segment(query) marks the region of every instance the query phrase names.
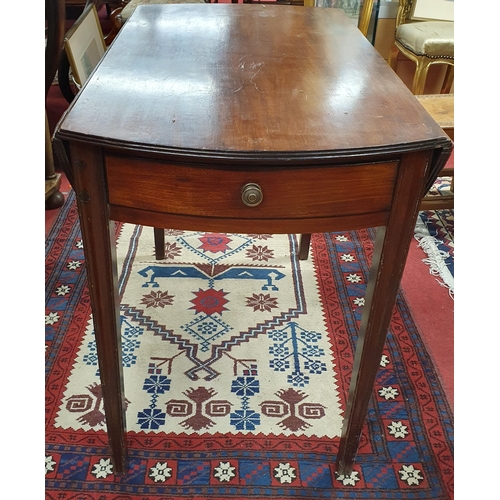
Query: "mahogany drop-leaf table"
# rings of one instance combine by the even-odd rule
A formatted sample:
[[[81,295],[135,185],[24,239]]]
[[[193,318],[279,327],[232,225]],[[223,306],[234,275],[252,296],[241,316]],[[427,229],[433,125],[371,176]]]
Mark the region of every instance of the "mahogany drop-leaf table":
[[[451,141],[351,21],[339,9],[239,4],[140,5],[129,19],[56,128],[56,140],[61,140],[68,152],[82,231],[109,442],[115,473],[127,473],[125,402],[123,383],[115,243],[111,230],[115,220],[155,227],[224,232],[302,234],[374,227],[378,228],[337,461],[340,474],[351,472],[421,200],[452,151]]]

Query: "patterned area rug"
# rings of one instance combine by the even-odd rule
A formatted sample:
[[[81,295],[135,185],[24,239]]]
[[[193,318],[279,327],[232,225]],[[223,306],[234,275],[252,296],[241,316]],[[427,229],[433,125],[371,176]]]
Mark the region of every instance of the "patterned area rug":
[[[109,458],[89,300],[85,279],[85,265],[74,196],[72,191],[46,242],[46,499],[76,500],[326,498],[453,499],[453,422],[443,391],[402,296],[398,298],[353,473],[349,477],[336,474],[335,461],[373,245],[373,230],[313,235],[309,260],[297,260],[297,236],[225,234],[166,231],[166,260],[155,261],[152,228],[121,224],[117,225],[124,372],[128,427],[129,473],[115,477]]]
[[[429,266],[429,272],[436,277],[438,283],[448,288],[450,292],[450,297],[454,296],[454,210],[432,210],[420,212],[415,229],[415,237],[427,256],[423,261]]]

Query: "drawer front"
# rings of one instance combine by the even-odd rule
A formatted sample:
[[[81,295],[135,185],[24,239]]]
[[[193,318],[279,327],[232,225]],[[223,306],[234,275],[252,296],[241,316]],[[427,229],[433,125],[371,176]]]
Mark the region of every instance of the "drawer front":
[[[179,215],[249,219],[284,219],[326,217],[383,212],[389,211],[397,173],[397,162],[343,166],[299,167],[223,167],[168,164],[151,160],[132,159],[127,157],[107,156],[106,161],[109,201],[112,205]]]

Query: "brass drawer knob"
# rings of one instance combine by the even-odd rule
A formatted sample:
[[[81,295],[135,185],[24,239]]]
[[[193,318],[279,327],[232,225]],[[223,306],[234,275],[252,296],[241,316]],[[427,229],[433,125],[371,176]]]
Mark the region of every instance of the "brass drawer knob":
[[[258,205],[262,202],[263,198],[263,194],[261,189],[259,185],[254,183],[249,183],[242,187],[242,200],[244,204],[250,207],[253,207]]]

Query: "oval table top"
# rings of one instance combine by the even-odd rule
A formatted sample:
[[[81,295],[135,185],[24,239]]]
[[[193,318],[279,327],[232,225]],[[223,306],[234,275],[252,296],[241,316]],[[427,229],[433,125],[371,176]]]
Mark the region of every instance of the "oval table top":
[[[444,145],[449,139],[354,24],[340,9],[240,4],[140,5],[125,25],[58,125],[56,136],[62,139],[73,139],[126,148],[199,155],[278,157],[300,154],[304,157],[343,156],[363,151],[368,154],[424,148],[433,144]]]

